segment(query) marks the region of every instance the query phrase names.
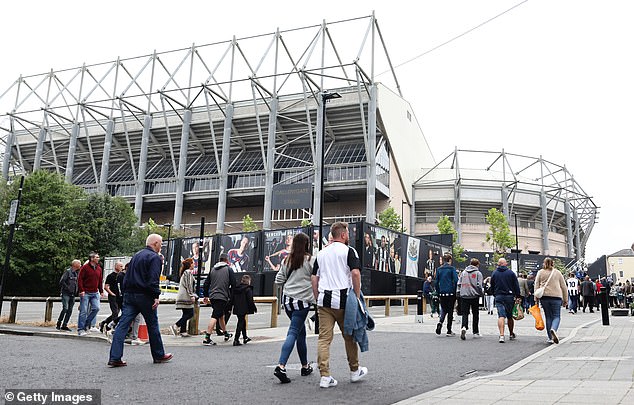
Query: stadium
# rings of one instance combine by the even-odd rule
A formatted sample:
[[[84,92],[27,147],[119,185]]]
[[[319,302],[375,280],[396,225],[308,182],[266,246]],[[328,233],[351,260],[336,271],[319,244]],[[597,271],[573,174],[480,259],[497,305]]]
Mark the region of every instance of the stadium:
[[[68,181],[89,190],[123,197],[133,205],[140,225],[151,218],[198,235],[201,217],[205,218],[205,234],[230,234],[242,231],[242,218],[248,213],[263,230],[297,228],[303,220],[328,224],[338,220],[376,224],[377,213],[392,205],[415,235],[435,234],[439,216],[448,215],[454,222],[461,244],[469,251],[486,253],[484,216],[490,207],[500,208],[517,228],[519,250],[580,259],[597,216],[597,207],[565,167],[545,160],[507,153],[457,150],[437,163],[409,103],[404,98],[377,21],[372,15],[363,17],[212,43],[20,77],[0,94],[0,136],[4,144],[1,173],[6,180],[40,169],[62,173]]]

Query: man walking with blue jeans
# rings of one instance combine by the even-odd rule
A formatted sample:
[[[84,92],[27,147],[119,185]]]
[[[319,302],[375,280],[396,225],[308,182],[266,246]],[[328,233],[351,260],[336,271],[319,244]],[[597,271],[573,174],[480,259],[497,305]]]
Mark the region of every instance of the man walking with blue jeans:
[[[102,268],[99,264],[99,254],[92,251],[89,255],[89,261],[80,268],[78,279],[78,288],[80,300],[80,305],[78,323],[78,335],[83,336],[87,334],[93,320],[95,319],[100,307],[100,299],[103,294],[102,278],[103,276]],[[88,305],[90,304],[91,311],[88,314]]]
[[[62,276],[59,283],[61,291],[61,296],[63,309],[60,313],[56,326],[56,330],[71,331],[67,325],[70,318],[77,293],[78,287],[78,272],[81,266],[81,262],[78,260],[73,260],[70,268],[67,269]]]
[[[123,311],[116,328],[111,346],[108,364],[109,367],[120,367],[128,365],[122,360],[124,340],[130,325],[140,312],[143,316],[147,324],[151,353],[155,364],[169,362],[174,356],[170,353],[165,353],[158,322],[157,311],[161,291],[159,285],[162,263],[159,254],[162,243],[162,237],[157,234],[150,234],[146,240],[146,247],[135,254],[131,260],[122,285],[123,297]]]
[[[436,334],[440,336],[445,317],[447,317],[447,336],[455,336],[455,334],[452,330],[453,314],[456,298],[456,294],[458,282],[458,278],[456,270],[451,264],[452,262],[452,255],[448,252],[443,255],[443,265],[438,268],[436,274],[436,286],[440,300],[440,304],[441,308],[439,321],[436,327]]]

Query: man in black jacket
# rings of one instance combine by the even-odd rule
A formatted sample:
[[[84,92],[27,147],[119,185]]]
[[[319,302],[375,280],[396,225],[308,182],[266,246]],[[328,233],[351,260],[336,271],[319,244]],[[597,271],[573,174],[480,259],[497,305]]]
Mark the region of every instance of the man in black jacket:
[[[62,304],[63,308],[58,318],[56,330],[71,331],[67,326],[68,322],[70,318],[77,293],[78,285],[78,273],[82,263],[78,260],[73,260],[70,267],[63,273],[59,283],[61,291]]]
[[[150,234],[146,240],[146,247],[135,254],[131,260],[125,277],[123,281],[122,289],[124,294],[124,302],[122,314],[116,328],[111,346],[108,366],[113,367],[127,366],[126,362],[122,360],[124,340],[131,323],[140,312],[143,316],[147,325],[151,351],[155,363],[166,363],[174,356],[170,353],[165,353],[160,333],[157,312],[160,293],[159,281],[161,272],[162,264],[159,254],[163,238],[157,234]]]

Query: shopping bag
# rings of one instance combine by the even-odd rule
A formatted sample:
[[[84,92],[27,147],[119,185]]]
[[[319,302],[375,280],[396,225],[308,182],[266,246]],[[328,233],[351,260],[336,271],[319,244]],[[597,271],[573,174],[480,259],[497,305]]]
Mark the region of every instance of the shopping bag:
[[[528,309],[529,313],[535,318],[535,328],[538,330],[543,330],[545,327],[542,315],[541,316],[541,311],[538,305],[534,305]]]
[[[521,304],[517,303],[515,303],[513,308],[512,315],[514,320],[522,320],[524,317],[524,312],[522,307]]]

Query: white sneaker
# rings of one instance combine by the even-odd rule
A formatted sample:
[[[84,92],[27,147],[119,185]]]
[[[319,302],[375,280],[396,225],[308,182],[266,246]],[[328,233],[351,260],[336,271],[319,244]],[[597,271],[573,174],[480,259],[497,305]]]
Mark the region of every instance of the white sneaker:
[[[369,370],[365,367],[359,367],[357,371],[351,372],[351,382],[357,382],[364,378],[367,374]]]
[[[84,336],[88,335],[88,332],[85,330],[81,330],[78,332],[78,336]]]
[[[90,332],[101,333],[100,329],[95,326],[95,327],[90,328]]]
[[[138,338],[131,341],[132,346],[133,345],[142,345],[146,344],[146,342]]]
[[[320,388],[326,388],[333,387],[337,386],[338,382],[331,376],[322,376],[320,380]]]
[[[481,338],[481,337],[480,333],[474,333],[473,336],[475,338]]]

